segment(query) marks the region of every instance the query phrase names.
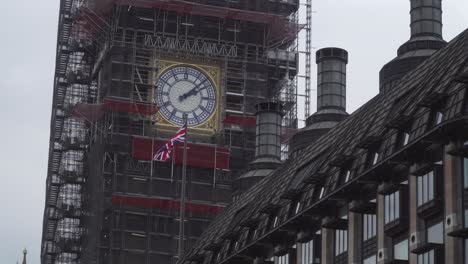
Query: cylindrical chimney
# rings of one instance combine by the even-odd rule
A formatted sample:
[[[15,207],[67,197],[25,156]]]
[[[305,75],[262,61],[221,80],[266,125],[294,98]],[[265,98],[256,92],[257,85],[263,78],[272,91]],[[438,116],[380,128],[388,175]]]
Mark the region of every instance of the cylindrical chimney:
[[[282,110],[282,106],[280,103],[272,102],[264,102],[256,105],[256,150],[255,155],[256,159],[265,157],[272,158],[276,158],[280,161],[281,155],[281,138]]]
[[[318,82],[317,87],[318,94],[317,103],[317,110],[319,111],[325,109],[336,109],[345,111],[346,107],[346,65],[348,61],[348,54],[345,49],[331,47],[318,50],[316,53],[316,59],[318,72],[317,81]]]
[[[410,0],[411,4],[411,12],[410,10],[411,18],[411,38],[422,36],[432,36],[442,38],[442,0]]]
[[[316,51],[317,73],[317,112],[307,118],[305,127],[295,134],[291,139],[289,143],[289,153],[292,158],[298,155],[304,147],[311,144],[348,116],[346,109],[346,67],[348,60],[348,54],[346,50],[334,47],[328,47]]]
[[[283,107],[281,103],[271,102],[264,102],[256,105],[256,139],[255,160],[250,163],[247,171],[236,179],[233,184],[233,196],[235,201],[239,195],[247,190],[260,180],[269,175],[277,168],[281,165],[281,129],[283,113]]]
[[[397,52],[397,57],[392,60],[383,66],[379,74],[380,80],[380,92],[388,92],[392,90],[402,77],[415,68],[434,53],[446,45],[442,37],[442,0],[410,0],[411,7],[410,11],[411,17],[411,39],[400,46]]]

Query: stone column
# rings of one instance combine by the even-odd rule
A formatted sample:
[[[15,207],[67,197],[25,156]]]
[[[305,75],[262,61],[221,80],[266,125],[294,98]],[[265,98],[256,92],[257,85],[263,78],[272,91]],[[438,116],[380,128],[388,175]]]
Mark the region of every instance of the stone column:
[[[377,247],[378,251],[377,256],[377,264],[383,264],[388,263],[392,259],[391,257],[393,253],[392,241],[391,238],[385,235],[385,221],[384,223],[385,215],[385,195],[378,195],[377,198]]]
[[[417,177],[413,175],[409,175],[408,179],[409,201],[409,262],[411,264],[417,264],[417,254],[410,253],[412,250],[420,246],[426,239],[425,225],[424,221],[419,218],[417,212]]]
[[[452,142],[446,146],[443,159],[444,171],[444,190],[445,222],[445,263],[458,263],[463,257],[463,246],[462,239],[451,237],[446,234],[457,229],[463,228],[463,183],[462,166],[463,158],[447,154],[447,150],[455,148],[455,143]]]
[[[353,264],[357,264],[361,263],[362,241],[362,215],[357,213],[349,212],[348,217],[348,241],[349,239],[348,248],[348,263]]]
[[[333,229],[322,228],[321,235],[322,242],[321,253],[321,264],[333,264],[334,256],[334,248],[335,233]]]
[[[302,243],[296,243],[296,264],[303,264],[302,261]]]

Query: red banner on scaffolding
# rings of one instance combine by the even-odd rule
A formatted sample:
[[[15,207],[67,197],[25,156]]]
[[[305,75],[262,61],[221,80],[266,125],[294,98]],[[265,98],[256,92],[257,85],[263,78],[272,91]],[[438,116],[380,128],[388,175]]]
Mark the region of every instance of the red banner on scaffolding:
[[[104,115],[106,111],[121,112],[133,113],[137,113],[145,115],[151,115],[157,113],[158,109],[157,105],[149,103],[132,101],[109,97],[104,99],[102,103],[98,104],[94,104],[80,103],[76,104],[71,111],[72,116],[91,122],[95,122],[101,119]]]
[[[223,121],[224,124],[233,124],[243,126],[247,126],[251,127],[256,126],[256,117],[254,116],[248,116],[240,115],[228,114]]]
[[[118,112],[123,112],[138,113],[146,115],[149,115],[157,113],[158,109],[157,105],[149,103],[132,101],[128,101],[116,98],[105,98],[104,103],[107,109],[111,111]]]
[[[187,143],[187,165],[189,166],[205,168],[214,168],[228,170],[230,162],[230,150],[226,147],[218,147],[206,145],[195,144]],[[139,160],[151,160],[153,155],[168,141],[166,140],[154,140],[154,144],[150,138],[144,138],[134,137],[132,144],[132,158]],[[183,163],[183,146],[178,145],[175,150],[175,163],[179,165]],[[150,148],[153,144],[153,150]],[[171,156],[174,157],[174,152]]]
[[[112,197],[112,205],[121,205],[151,208],[165,209],[169,210],[180,209],[180,200],[175,200],[165,199],[153,197],[138,197],[126,196],[114,194]],[[190,202],[185,203],[186,212],[191,213],[200,213],[216,215],[224,209],[224,206],[219,205],[205,204]]]

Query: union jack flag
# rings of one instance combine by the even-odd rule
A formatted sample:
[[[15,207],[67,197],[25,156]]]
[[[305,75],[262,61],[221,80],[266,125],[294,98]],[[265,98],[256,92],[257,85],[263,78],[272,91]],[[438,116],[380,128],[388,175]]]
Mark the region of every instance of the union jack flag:
[[[165,161],[170,158],[170,155],[174,147],[175,146],[179,144],[183,144],[185,141],[187,129],[187,124],[185,123],[175,134],[164,146],[159,149],[155,155],[154,154],[153,160],[161,161]]]

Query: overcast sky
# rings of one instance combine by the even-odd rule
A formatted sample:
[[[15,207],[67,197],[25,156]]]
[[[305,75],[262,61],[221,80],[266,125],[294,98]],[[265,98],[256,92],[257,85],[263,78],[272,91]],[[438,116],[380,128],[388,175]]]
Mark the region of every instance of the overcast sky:
[[[52,89],[55,59],[57,20],[59,0],[11,0],[2,2],[2,14],[0,18],[0,85],[2,93],[0,107],[1,126],[0,135],[2,142],[0,153],[0,171],[2,179],[0,192],[0,263],[14,263],[20,259],[22,248],[26,247],[29,251],[28,263],[39,264],[40,249],[47,166]],[[353,111],[378,93],[378,72],[383,65],[396,56],[396,49],[409,38],[409,0],[314,0],[313,8],[316,12],[313,21],[313,46],[319,48],[334,46],[346,49],[349,53],[347,98],[348,112]],[[444,9],[443,18],[445,39],[450,40],[468,27],[468,0],[443,0]],[[315,56],[313,56],[313,76],[315,77]],[[315,91],[312,100],[314,104],[311,111],[315,111]],[[313,77],[313,89],[317,85]]]

